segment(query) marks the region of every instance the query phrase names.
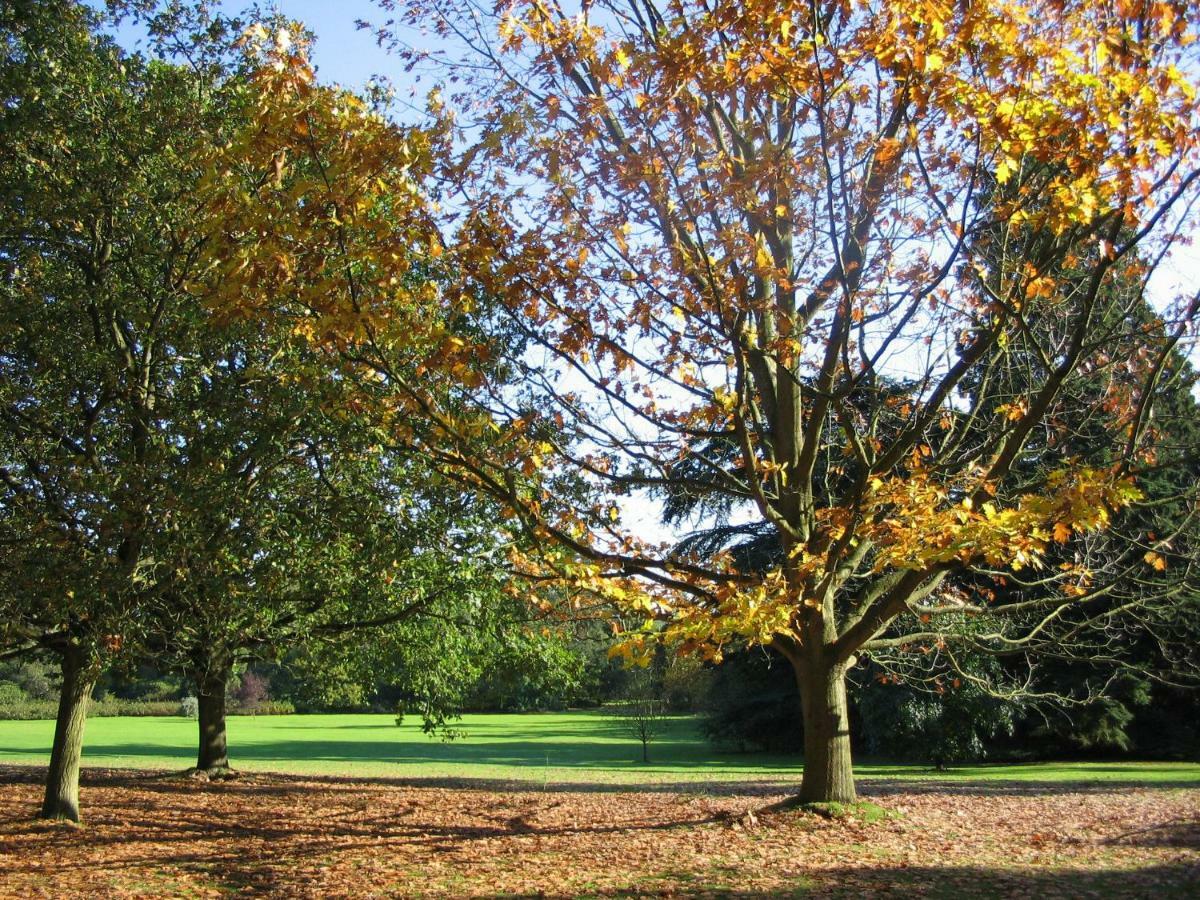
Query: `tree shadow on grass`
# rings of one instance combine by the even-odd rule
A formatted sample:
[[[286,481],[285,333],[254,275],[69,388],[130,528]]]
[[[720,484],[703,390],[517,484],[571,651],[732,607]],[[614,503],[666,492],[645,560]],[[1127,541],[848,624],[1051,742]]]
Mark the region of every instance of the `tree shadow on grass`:
[[[785,767],[799,772],[798,760],[760,759],[730,759],[710,753],[706,748],[693,742],[663,739],[651,744],[651,764],[635,763],[641,747],[633,740],[598,743],[561,744],[535,740],[517,741],[476,740],[437,742],[422,737],[390,740],[267,740],[230,744],[231,755],[237,760],[259,764],[275,763],[285,768],[289,763],[310,763],[403,765],[418,769],[428,766],[496,766],[535,769],[587,769],[646,774],[721,773],[732,769],[748,772],[776,772]],[[195,751],[191,747],[142,741],[104,744],[86,743],[83,762],[89,757],[192,759]],[[0,746],[0,754],[16,751]]]
[[[773,796],[797,792],[800,782],[799,773],[792,779],[703,780],[662,780],[642,782],[600,781],[569,781],[543,778],[531,767],[529,778],[501,778],[464,775],[387,776],[277,773],[260,770],[242,770],[232,782],[245,791],[271,793],[281,785],[326,785],[332,787],[369,787],[455,790],[538,795],[550,793],[621,794],[655,793],[718,796]],[[94,768],[84,769],[83,784],[94,786],[111,785],[122,786],[119,779],[128,779],[127,786],[139,786],[143,789],[157,781],[181,780],[187,777],[188,770],[166,772]],[[631,766],[630,771],[640,771]]]
[[[641,764],[619,753],[601,761],[563,761],[552,757],[548,767],[543,759],[493,757],[471,760],[458,760],[379,755],[379,751],[365,751],[361,754],[306,754],[282,757],[272,743],[238,748],[233,757],[235,772],[240,761],[259,763],[305,761],[415,765],[461,766],[462,774],[435,774],[377,775],[277,772],[264,768],[241,770],[239,784],[246,789],[270,791],[285,784],[367,785],[400,788],[448,789],[516,793],[667,793],[765,797],[796,794],[800,785],[802,766],[798,760],[794,775],[767,777],[746,770],[744,779],[731,775],[721,762],[672,763],[670,769]],[[991,776],[988,780],[944,779],[932,774],[928,777],[891,779],[870,775],[858,777],[860,796],[887,804],[888,798],[900,795],[947,795],[965,797],[1029,797],[1055,795],[1094,795],[1133,790],[1166,791],[1200,788],[1200,779],[1160,782],[1133,780],[1005,780]],[[88,747],[88,754],[135,758],[141,755],[180,759],[180,770],[90,767],[85,756],[82,776],[84,785],[126,784],[130,786],[184,775],[195,754],[190,750],[156,746],[124,747]],[[0,782],[36,782],[44,777],[45,767],[37,765],[0,766]],[[519,770],[513,777],[471,774],[472,765],[497,765]],[[644,776],[653,780],[601,780],[606,776]],[[778,766],[762,765],[765,775],[777,770]],[[312,750],[312,742],[298,742],[300,747]],[[574,778],[572,770],[591,770]],[[706,771],[721,777],[704,779]],[[270,779],[265,784],[255,784],[255,779]],[[670,778],[685,773],[691,778]]]

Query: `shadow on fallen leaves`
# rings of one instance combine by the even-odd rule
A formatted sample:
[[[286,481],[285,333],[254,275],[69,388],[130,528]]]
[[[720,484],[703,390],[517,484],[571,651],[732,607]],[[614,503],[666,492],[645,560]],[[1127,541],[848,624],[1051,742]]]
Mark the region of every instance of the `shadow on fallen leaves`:
[[[1184,789],[1200,790],[1200,780],[1184,780],[1155,782],[1126,779],[1096,780],[1013,780],[995,779],[987,781],[975,781],[944,779],[932,776],[920,779],[864,778],[858,779],[864,793],[879,796],[895,794],[927,793],[956,795],[966,797],[1026,797],[1075,794],[1105,795],[1128,790],[1173,792]]]
[[[1195,816],[1182,818],[1124,833],[1108,839],[1108,844],[1137,844],[1143,846],[1188,848],[1200,851],[1200,813]]]
[[[877,795],[887,815],[865,815],[869,802],[843,816],[827,817],[791,807],[783,790],[770,794],[762,783],[720,786],[723,793],[708,793],[689,783],[687,792],[620,790],[533,790],[525,783],[441,783],[245,774],[234,780],[216,782],[118,770],[87,770],[83,784],[84,828],[68,829],[36,821],[39,769],[0,770],[0,896],[127,897],[251,895],[288,898],[390,894],[405,896],[693,896],[762,898],[783,896],[1072,897],[1181,897],[1197,895],[1197,791],[1118,790],[1044,794],[935,791],[928,786],[896,785]]]
[[[659,894],[674,896],[699,896],[740,900],[781,897],[821,897],[842,898],[875,897],[922,897],[934,900],[963,900],[967,898],[1072,898],[1141,898],[1153,896],[1158,900],[1191,900],[1198,885],[1196,868],[1181,863],[1133,869],[1092,872],[1076,869],[1040,871],[1012,871],[964,867],[842,868],[823,871],[817,878],[801,878],[793,885],[780,885],[768,890],[748,890],[718,883],[701,885],[689,884],[685,874],[668,889],[660,879],[638,881],[606,892],[605,896],[638,897]]]

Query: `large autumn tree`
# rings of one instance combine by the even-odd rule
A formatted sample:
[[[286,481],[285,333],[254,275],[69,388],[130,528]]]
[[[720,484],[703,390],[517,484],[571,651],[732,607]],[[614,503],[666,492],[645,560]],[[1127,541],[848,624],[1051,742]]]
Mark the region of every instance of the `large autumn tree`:
[[[551,0],[505,3],[496,11],[467,2],[411,2],[406,14],[446,38],[437,54],[404,49],[414,67],[461,61],[429,103],[435,126],[405,132],[319,88],[291,36],[259,34],[262,125],[215,168],[260,171],[257,193],[216,192],[212,209],[232,224],[213,247],[226,267],[224,306],[292,316],[378,399],[380,422],[405,411],[388,444],[398,451],[418,450],[450,476],[498,501],[537,548],[513,560],[533,584],[564,581],[646,621],[621,647],[641,659],[655,640],[714,657],[733,642],[769,643],[796,670],[805,734],[804,800],[853,800],[845,673],[898,624],[965,603],[949,586],[977,567],[1029,572],[1053,545],[1083,541],[1138,497],[1137,475],[1158,372],[1196,320],[1196,298],[1161,298],[1152,319],[1107,314],[1109,287],[1130,259],[1156,261],[1180,228],[1197,186],[1194,9],[1185,3],[1020,2],[959,4],[902,0],[854,3],[596,2],[569,9]],[[749,570],[730,553],[691,555],[650,539],[623,496],[691,491],[712,512],[761,518],[781,550],[774,564]],[[1098,424],[1117,451],[1109,465],[1089,465],[1058,450],[1080,379],[1102,387],[1119,413]],[[1068,605],[1088,604],[1090,575],[1082,559],[1060,579]],[[522,387],[492,387],[479,359],[506,360]],[[497,337],[503,327],[525,335],[517,350]]]

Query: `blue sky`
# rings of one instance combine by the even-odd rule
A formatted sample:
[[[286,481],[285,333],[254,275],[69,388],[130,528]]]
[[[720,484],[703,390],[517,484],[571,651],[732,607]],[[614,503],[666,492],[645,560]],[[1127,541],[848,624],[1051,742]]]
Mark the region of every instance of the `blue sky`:
[[[358,19],[376,23],[384,22],[388,16],[371,0],[277,0],[271,5],[289,19],[301,21],[318,36],[313,56],[322,80],[336,82],[349,86],[361,86],[374,75],[390,75],[398,85],[403,81],[402,65],[377,44],[372,34],[355,26]],[[128,22],[115,32],[118,41],[128,49],[136,49],[144,32],[134,24]],[[244,4],[225,2],[222,7],[231,13],[238,13]]]

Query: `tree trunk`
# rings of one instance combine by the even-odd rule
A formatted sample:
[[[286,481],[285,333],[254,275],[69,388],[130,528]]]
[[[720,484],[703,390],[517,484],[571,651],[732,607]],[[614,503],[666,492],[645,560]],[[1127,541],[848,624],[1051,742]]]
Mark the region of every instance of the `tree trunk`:
[[[228,667],[217,666],[216,671],[198,680],[198,705],[199,737],[197,769],[204,771],[214,771],[228,768],[226,721],[226,689],[229,673]]]
[[[46,779],[44,800],[39,817],[79,822],[79,773],[83,738],[89,700],[95,684],[96,676],[94,669],[88,667],[85,652],[76,645],[68,643],[61,657],[62,684],[52,751]]]
[[[845,681],[845,666],[831,666],[821,660],[799,660],[803,668],[797,667],[797,678],[800,690],[804,732],[804,766],[800,798],[803,803],[854,803],[856,798],[850,743],[849,720]]]

